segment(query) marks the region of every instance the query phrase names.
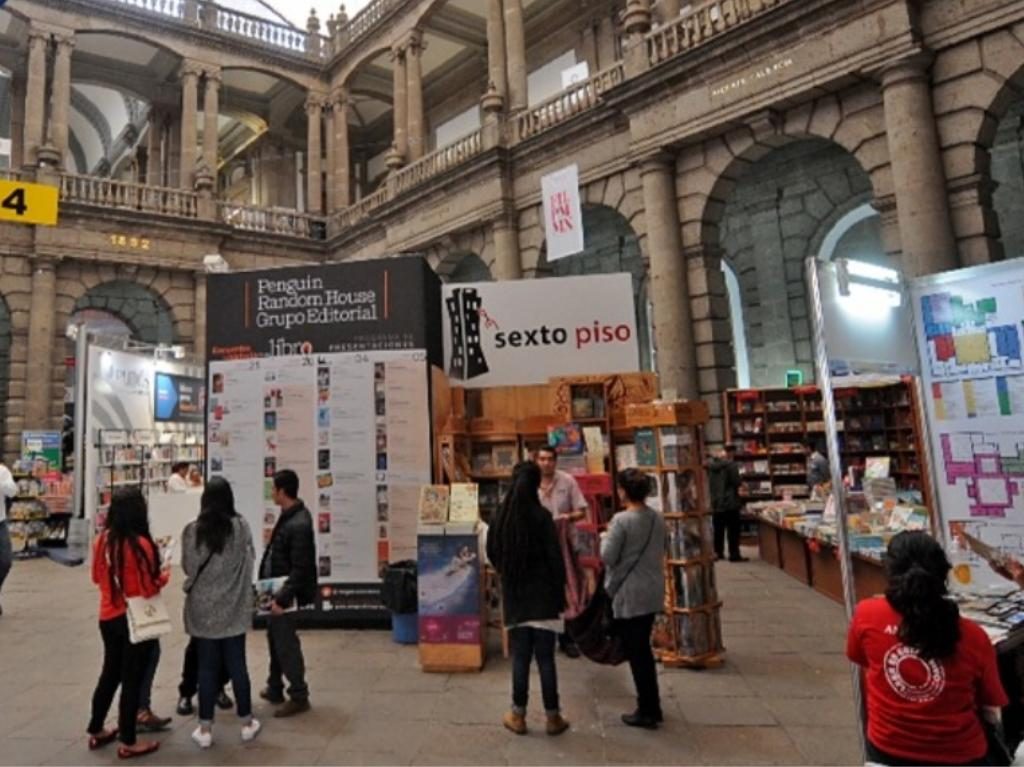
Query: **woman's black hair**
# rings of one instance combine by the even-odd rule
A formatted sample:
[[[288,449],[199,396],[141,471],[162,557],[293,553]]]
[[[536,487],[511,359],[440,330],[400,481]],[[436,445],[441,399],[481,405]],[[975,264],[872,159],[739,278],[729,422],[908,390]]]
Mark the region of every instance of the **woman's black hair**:
[[[497,537],[502,553],[501,572],[509,583],[521,582],[527,563],[527,555],[537,543],[535,527],[530,518],[529,510],[538,508],[547,514],[540,503],[538,494],[541,482],[541,472],[539,466],[530,460],[518,464],[513,468],[512,484],[505,496],[496,516],[492,533]]]
[[[147,503],[139,487],[118,487],[112,495],[106,521],[106,554],[109,558],[109,573],[111,594],[121,594],[124,581],[124,552],[126,544],[131,548],[140,568],[148,574],[154,583],[160,578],[161,562],[149,529]],[[139,542],[144,539],[150,544],[149,554]]]
[[[651,481],[650,477],[639,470],[634,468],[630,468],[619,472],[617,479],[618,485],[622,489],[629,500],[635,503],[644,503],[651,493]]]
[[[201,511],[197,522],[196,537],[197,546],[205,546],[210,553],[220,554],[233,533],[233,519],[237,515],[232,488],[227,480],[220,476],[212,478],[207,484],[201,498]]]
[[[898,636],[902,643],[916,649],[924,660],[940,660],[954,655],[960,637],[959,612],[955,603],[948,598],[947,580],[951,565],[941,545],[925,532],[909,531],[895,536],[889,545],[885,563],[888,579],[886,599],[902,618]]]

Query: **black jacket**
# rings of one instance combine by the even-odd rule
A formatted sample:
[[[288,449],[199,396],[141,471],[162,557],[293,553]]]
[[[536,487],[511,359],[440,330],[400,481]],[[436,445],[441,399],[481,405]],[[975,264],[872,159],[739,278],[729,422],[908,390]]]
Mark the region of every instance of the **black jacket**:
[[[712,509],[714,513],[735,512],[742,508],[743,503],[739,495],[741,480],[739,469],[734,461],[712,458],[708,464],[708,472]]]
[[[271,540],[263,554],[259,572],[261,578],[288,577],[285,583],[278,593],[275,600],[282,607],[287,607],[296,599],[299,606],[314,603],[316,596],[317,565],[312,516],[300,499],[292,508],[282,511],[272,533]]]
[[[538,542],[527,551],[506,551],[498,532],[502,521],[499,515],[490,529],[487,540],[487,556],[501,577],[505,624],[511,626],[529,621],[558,619],[565,608],[566,573],[556,528],[551,513],[538,503],[526,509],[513,509],[511,513],[527,515],[530,532],[530,540]],[[523,560],[522,576],[514,582],[509,576],[505,565],[513,558]]]

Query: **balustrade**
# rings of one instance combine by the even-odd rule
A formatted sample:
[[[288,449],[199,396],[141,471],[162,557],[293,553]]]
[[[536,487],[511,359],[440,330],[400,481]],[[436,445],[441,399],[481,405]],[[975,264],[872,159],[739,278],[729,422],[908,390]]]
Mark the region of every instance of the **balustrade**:
[[[321,217],[289,209],[261,208],[227,202],[218,202],[220,220],[236,229],[318,240],[325,240],[326,232],[325,220]]]
[[[679,54],[697,47],[720,35],[768,12],[791,0],[709,0],[684,13],[677,19],[662,25],[646,36],[648,58],[651,66],[655,66]]]
[[[622,83],[625,78],[623,62],[618,62],[611,67],[595,74],[586,80],[563,91],[551,98],[518,114],[515,118],[515,136],[518,141],[523,141],[563,123],[582,113],[590,110],[599,104],[603,93]]]
[[[192,191],[152,186],[118,180],[69,174],[62,174],[60,182],[60,199],[65,202],[189,218],[197,218],[198,196]]]
[[[481,152],[483,148],[482,130],[477,130],[469,135],[435,151],[402,169],[395,176],[395,191],[400,194],[432,178],[458,166]]]

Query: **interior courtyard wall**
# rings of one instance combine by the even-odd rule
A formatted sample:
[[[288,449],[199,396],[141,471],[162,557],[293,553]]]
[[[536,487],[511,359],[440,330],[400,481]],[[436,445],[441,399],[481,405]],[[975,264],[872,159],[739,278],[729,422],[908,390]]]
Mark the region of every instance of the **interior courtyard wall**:
[[[993,205],[998,222],[1004,258],[1024,258],[1024,168],[1024,95],[1019,99],[1013,103],[1005,116],[1000,122],[991,156],[992,176],[996,186],[993,196]]]

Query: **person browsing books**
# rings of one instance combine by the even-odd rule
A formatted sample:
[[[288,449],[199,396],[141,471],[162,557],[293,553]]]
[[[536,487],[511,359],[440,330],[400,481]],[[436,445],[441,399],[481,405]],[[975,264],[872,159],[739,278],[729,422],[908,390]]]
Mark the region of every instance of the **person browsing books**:
[[[588,504],[575,478],[557,468],[558,455],[556,448],[546,445],[539,448],[536,453],[536,463],[540,469],[541,479],[538,493],[541,504],[550,512],[555,519],[564,518],[570,523],[585,519],[589,508]],[[559,633],[558,639],[561,650],[570,658],[577,658],[581,655],[575,644],[564,631]]]
[[[266,688],[259,695],[271,703],[282,704],[273,715],[277,718],[289,717],[310,710],[309,692],[305,677],[305,665],[300,641],[297,633],[295,608],[314,602],[316,594],[316,556],[312,516],[302,501],[298,499],[299,479],[293,470],[280,470],[273,476],[272,500],[282,510],[272,533],[270,542],[263,554],[259,571],[261,579],[285,578],[283,585],[277,590],[267,619],[270,671]],[[287,702],[284,695],[283,678],[289,681]]]
[[[189,464],[186,462],[176,462],[171,469],[171,474],[167,481],[167,492],[172,493],[184,493],[188,491],[191,486],[188,479],[189,471]]]
[[[742,522],[741,513],[743,502],[740,496],[742,484],[739,468],[734,459],[735,447],[730,444],[717,449],[709,460],[707,466],[713,515],[714,539],[715,553],[719,560],[725,559],[726,538],[728,535],[729,562],[742,562],[746,560],[741,555],[740,540]]]
[[[186,576],[184,619],[186,632],[197,642],[199,690],[199,725],[192,735],[193,741],[201,748],[209,748],[213,742],[212,726],[217,698],[222,693],[221,670],[226,665],[236,698],[238,715],[242,721],[241,738],[244,743],[253,740],[262,727],[252,713],[250,680],[246,662],[246,634],[252,619],[252,575],[255,556],[249,526],[237,512],[230,484],[223,477],[214,477],[202,493],[200,516],[184,529],[182,549],[182,566]]]
[[[902,532],[891,540],[885,561],[888,583],[885,595],[865,600],[858,605],[848,630],[847,657],[863,669],[867,704],[867,754],[870,762],[888,765],[967,765],[1000,763],[989,759],[989,747],[983,720],[998,728],[1001,708],[1009,702],[1000,680],[995,649],[982,627],[960,616],[956,603],[948,598],[947,579],[952,567],[941,545],[924,532]]]

